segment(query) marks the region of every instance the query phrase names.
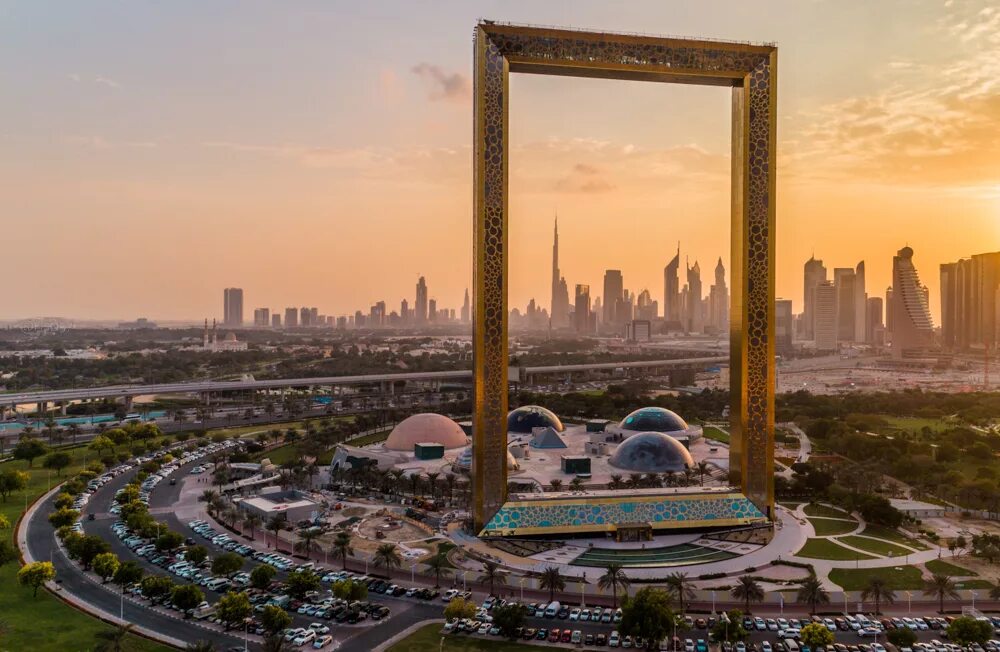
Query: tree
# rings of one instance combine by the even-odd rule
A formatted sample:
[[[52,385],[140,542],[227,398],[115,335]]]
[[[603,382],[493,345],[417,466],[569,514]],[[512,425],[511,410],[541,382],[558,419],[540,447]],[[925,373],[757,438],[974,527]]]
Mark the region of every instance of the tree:
[[[142,595],[151,601],[158,597],[169,594],[173,591],[174,585],[172,581],[169,577],[156,575],[150,575],[142,579],[141,583]]]
[[[662,589],[647,586],[639,589],[633,597],[626,597],[623,601],[622,612],[622,620],[619,629],[623,635],[629,635],[633,637],[639,637],[647,641],[648,649],[652,649],[673,630],[675,621],[672,601],[669,593]]]
[[[311,554],[316,548],[315,540],[320,536],[321,532],[317,529],[311,527],[298,531],[299,540],[293,546],[295,552],[306,555],[306,559],[311,558]]]
[[[308,591],[317,590],[320,586],[320,578],[312,570],[301,570],[289,573],[285,580],[285,584],[289,594],[293,597],[301,600]]]
[[[99,456],[105,451],[109,451],[115,448],[114,442],[108,437],[104,435],[98,435],[88,444],[88,448],[95,451]]]
[[[167,531],[156,538],[155,545],[157,550],[162,552],[174,550],[180,547],[184,541],[184,537],[179,533],[172,531]]]
[[[241,623],[252,614],[252,608],[247,593],[243,592],[236,593],[230,591],[220,598],[216,604],[216,612],[218,616],[223,622],[227,631],[232,627]]]
[[[894,645],[897,649],[908,648],[912,649],[917,640],[917,634],[906,627],[889,630],[887,633],[887,640]]]
[[[204,562],[208,556],[208,550],[203,546],[199,545],[195,545],[186,548],[185,553],[185,560],[188,561],[197,566]]]
[[[738,610],[732,610],[723,614],[723,617],[718,620],[711,630],[711,637],[716,641],[727,641],[732,642],[745,640],[749,635],[742,625],[742,613]],[[677,615],[678,625],[684,625],[684,621]],[[673,631],[675,635],[678,628]]]
[[[275,542],[275,550],[278,550],[279,546],[279,541],[278,534],[281,529],[283,529],[287,522],[284,516],[276,515],[269,519],[266,525],[266,529],[274,534]]]
[[[613,609],[617,607],[617,600],[618,590],[621,589],[626,593],[626,598],[630,581],[621,564],[612,562],[607,565],[604,574],[599,577],[598,581],[598,585],[601,590],[605,591],[610,588],[613,594]]]
[[[956,589],[955,583],[949,576],[941,574],[934,574],[931,578],[925,581],[924,595],[935,597],[939,600],[939,613],[944,613],[944,603],[945,599],[959,599],[959,595]]]
[[[876,576],[870,578],[866,586],[861,593],[861,597],[862,601],[872,600],[875,604],[875,616],[879,615],[880,611],[880,606],[882,603],[891,604],[895,601],[895,593],[886,583],[882,578]]]
[[[495,594],[495,584],[506,585],[507,581],[506,572],[501,569],[495,562],[487,561],[483,563],[483,575],[479,578],[482,583],[489,582],[491,596]]]
[[[243,518],[242,524],[245,529],[249,531],[250,540],[254,540],[254,530],[262,523],[262,519],[258,514],[247,512]]]
[[[993,635],[993,627],[991,623],[986,621],[980,621],[968,616],[962,616],[955,619],[947,628],[948,640],[964,647],[973,643],[985,644]]]
[[[98,642],[95,648],[95,652],[122,652],[126,649],[125,644],[134,627],[133,623],[127,623],[108,629],[102,629],[94,635]]]
[[[17,550],[7,538],[2,538],[0,541],[0,567],[19,559],[19,555]]]
[[[344,571],[346,569],[346,562],[348,557],[354,553],[351,543],[352,535],[346,531],[341,531],[336,534],[332,547],[334,553],[334,557],[341,557]]]
[[[439,588],[442,574],[447,574],[449,572],[450,563],[445,552],[440,551],[428,559],[425,563],[430,570],[435,573],[435,588]]]
[[[456,597],[447,604],[444,611],[444,615],[446,619],[464,619],[473,618],[477,611],[477,607],[475,603],[460,597]]]
[[[693,599],[694,593],[688,576],[682,572],[676,572],[668,575],[665,581],[668,589],[676,600],[679,606],[679,613],[684,614],[686,601]]]
[[[55,528],[71,525],[79,518],[80,513],[77,510],[61,508],[51,513],[48,518],[51,525]]]
[[[523,626],[526,615],[526,608],[522,605],[515,603],[511,603],[496,607],[492,610],[493,624],[500,629],[500,634],[510,639],[515,638],[517,630]]]
[[[737,584],[731,591],[731,595],[735,598],[744,602],[745,612],[750,614],[750,607],[751,603],[759,603],[763,601],[764,597],[764,591],[760,585],[752,576],[744,575],[739,578]]]
[[[17,574],[17,580],[20,585],[24,587],[31,587],[33,590],[33,597],[37,597],[38,588],[46,582],[55,580],[56,574],[53,564],[49,562],[32,562],[22,567]]]
[[[57,451],[47,455],[43,461],[43,468],[57,471],[57,476],[61,476],[62,470],[69,466],[72,460],[71,456],[67,453],[63,451]]]
[[[392,568],[398,568],[402,565],[402,560],[394,544],[390,543],[385,543],[378,546],[374,555],[373,563],[377,567],[383,567],[388,571]]]
[[[361,582],[357,582],[351,579],[336,581],[331,587],[335,596],[344,600],[350,601],[363,600],[367,598],[367,586]]]
[[[73,496],[65,491],[58,494],[55,498],[53,502],[56,509],[70,509],[75,501]]]
[[[539,580],[539,587],[543,589],[548,589],[550,593],[549,603],[554,601],[554,593],[565,589],[566,583],[558,567],[550,566],[544,569],[541,574]]]
[[[277,572],[276,568],[268,564],[259,564],[250,572],[250,583],[253,588],[262,589],[267,589]]]
[[[245,563],[245,559],[236,553],[228,552],[215,557],[212,563],[212,574],[220,576],[229,576],[235,573],[241,569]]]
[[[176,607],[185,613],[185,619],[190,617],[189,612],[199,606],[204,599],[204,593],[195,584],[182,584],[174,587],[171,596],[171,600]]]
[[[110,545],[99,536],[95,535],[85,535],[80,537],[67,538],[64,542],[70,557],[80,562],[84,570],[89,570],[95,557],[103,553],[110,552]]]
[[[0,473],[0,492],[3,502],[6,502],[7,498],[11,493],[24,490],[27,486],[31,476],[26,472],[12,469]]]
[[[832,632],[824,625],[820,623],[812,623],[801,629],[801,642],[806,645],[811,649],[816,649],[820,646],[827,647],[831,646],[834,642],[834,637]]]
[[[26,435],[23,435],[13,449],[13,455],[14,459],[23,460],[27,460],[29,468],[32,468],[34,459],[43,455],[50,449],[40,440]]]
[[[830,600],[829,594],[815,575],[811,575],[803,580],[797,594],[797,602],[810,605],[810,613],[815,615],[818,604],[829,604]]]
[[[288,628],[291,624],[292,620],[289,614],[283,609],[274,605],[266,605],[260,615],[260,621],[265,630],[270,635]]]
[[[142,568],[135,560],[130,560],[121,564],[113,577],[113,582],[118,585],[124,590],[124,587],[130,585],[141,582],[144,573]]]
[[[117,572],[121,564],[117,556],[111,552],[105,552],[94,557],[92,564],[94,572],[102,578],[102,582],[105,583]]]

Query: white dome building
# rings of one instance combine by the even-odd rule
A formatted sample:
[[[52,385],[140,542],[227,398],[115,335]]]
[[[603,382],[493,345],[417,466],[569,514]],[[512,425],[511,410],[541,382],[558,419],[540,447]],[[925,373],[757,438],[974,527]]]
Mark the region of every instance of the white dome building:
[[[406,418],[393,429],[384,444],[384,450],[413,452],[416,444],[432,443],[442,445],[446,449],[453,449],[468,446],[468,438],[460,426],[454,421],[442,415],[434,413],[419,413]]]

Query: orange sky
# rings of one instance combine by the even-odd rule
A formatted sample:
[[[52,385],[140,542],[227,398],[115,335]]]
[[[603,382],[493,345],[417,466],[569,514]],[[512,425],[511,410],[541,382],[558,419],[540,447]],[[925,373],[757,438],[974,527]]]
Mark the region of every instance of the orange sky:
[[[908,243],[938,313],[938,263],[1000,248],[1000,10],[987,1],[767,2],[768,12],[725,0],[694,3],[503,2],[381,3],[359,7],[333,3],[132,6],[110,1],[55,9],[14,1],[0,24],[0,71],[6,91],[0,129],[0,207],[7,285],[0,319],[47,315],[87,318],[192,318],[221,316],[223,286],[243,286],[248,319],[254,307],[316,306],[326,314],[344,314],[383,298],[395,310],[423,273],[439,306],[458,308],[471,276],[471,29],[478,17],[589,28],[778,42],[779,54],[778,294],[801,304],[801,265],[813,251],[831,269],[866,260],[869,294],[884,294],[894,251]],[[700,262],[706,287],[717,257],[728,259],[729,97],[724,89],[515,75],[511,84],[511,305],[522,308],[531,296],[547,308],[553,214],[560,214],[562,268],[569,284],[588,283],[599,296],[604,268],[622,268],[628,288],[662,297],[662,268],[681,240],[682,254]]]

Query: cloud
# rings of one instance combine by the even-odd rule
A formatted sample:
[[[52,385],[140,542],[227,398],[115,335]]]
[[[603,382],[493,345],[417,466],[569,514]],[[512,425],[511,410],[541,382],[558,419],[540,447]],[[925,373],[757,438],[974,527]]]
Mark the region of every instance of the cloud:
[[[464,103],[471,98],[471,84],[468,77],[458,72],[447,73],[438,66],[428,63],[422,62],[412,68],[412,72],[424,80],[429,89],[429,100],[441,100]]]
[[[107,86],[111,88],[117,89],[121,88],[121,84],[114,80],[107,77],[102,76],[98,76],[94,78],[94,83]]]
[[[596,165],[584,163],[577,163],[572,166],[568,174],[557,180],[554,187],[558,192],[587,193],[604,193],[615,189],[616,185],[609,179],[609,175]]]

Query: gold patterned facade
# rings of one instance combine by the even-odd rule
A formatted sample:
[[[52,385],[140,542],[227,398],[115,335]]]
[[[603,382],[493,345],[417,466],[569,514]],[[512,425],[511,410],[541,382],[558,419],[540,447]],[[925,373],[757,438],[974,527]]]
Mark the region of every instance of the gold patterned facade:
[[[774,279],[776,76],[777,50],[773,46],[627,35],[520,26],[482,22],[475,29],[474,124],[474,378],[473,517],[477,528],[483,527],[503,507],[506,497],[508,316],[507,295],[508,241],[508,136],[509,74],[513,72],[732,87],[731,370],[731,471],[733,482],[767,518],[773,514],[774,339]]]

